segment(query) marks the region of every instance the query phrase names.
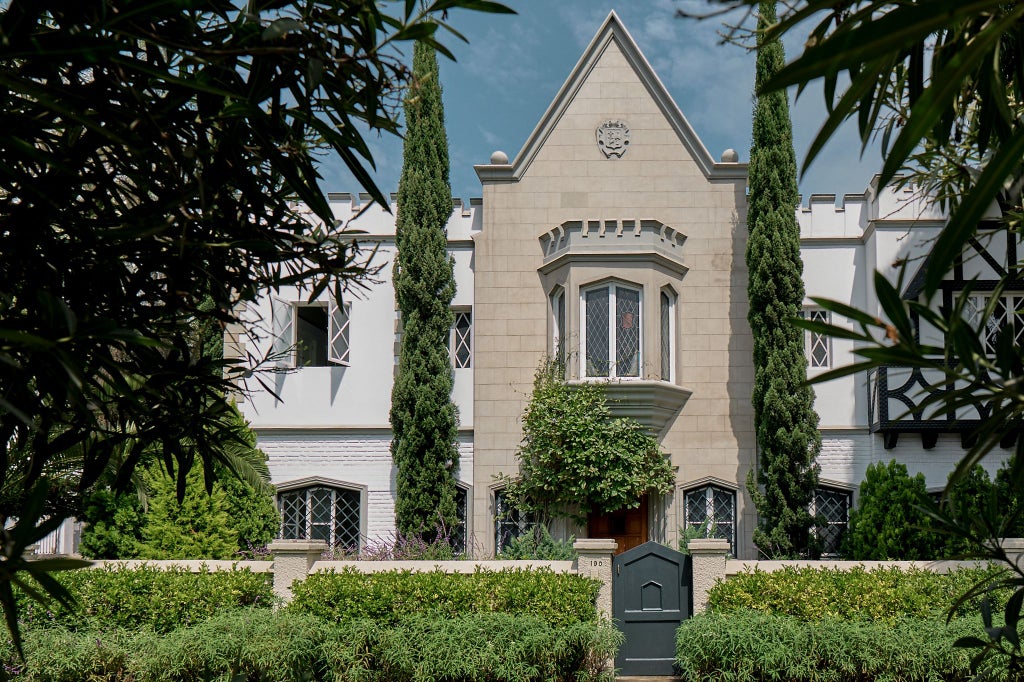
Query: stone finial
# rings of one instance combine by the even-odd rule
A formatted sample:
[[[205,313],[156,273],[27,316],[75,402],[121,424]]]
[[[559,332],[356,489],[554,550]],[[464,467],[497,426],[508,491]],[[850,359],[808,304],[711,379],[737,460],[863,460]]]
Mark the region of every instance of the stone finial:
[[[496,150],[491,154],[490,159],[490,165],[506,165],[510,162],[506,153],[500,150]]]
[[[721,156],[721,163],[737,163],[739,158],[737,151],[735,149],[729,148],[724,151]]]

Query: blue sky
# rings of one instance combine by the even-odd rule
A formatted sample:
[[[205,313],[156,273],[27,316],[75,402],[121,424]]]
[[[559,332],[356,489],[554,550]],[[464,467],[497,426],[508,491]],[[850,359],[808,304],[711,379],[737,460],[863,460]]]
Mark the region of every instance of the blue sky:
[[[715,160],[730,146],[739,152],[741,162],[749,159],[754,57],[740,46],[720,44],[721,20],[694,21],[675,18],[676,9],[707,10],[703,0],[504,0],[518,11],[518,16],[452,12],[451,24],[471,41],[467,44],[447,36],[446,40],[458,61],[440,60],[452,168],[451,177],[453,195],[467,200],[482,195],[472,164],[487,163],[492,150],[501,149],[513,159],[611,9],[615,10]],[[880,165],[878,151],[870,148],[860,160],[860,147],[853,128],[846,128],[826,148],[802,180],[800,189],[805,198],[812,193],[861,193]],[[792,109],[796,154],[800,160],[825,116],[820,91],[808,90]],[[374,177],[384,192],[396,191],[401,168],[401,141],[395,137],[370,135],[377,167]],[[361,190],[339,161],[327,160],[321,171],[325,190],[356,192]],[[787,56],[795,56],[795,47],[787,45]]]

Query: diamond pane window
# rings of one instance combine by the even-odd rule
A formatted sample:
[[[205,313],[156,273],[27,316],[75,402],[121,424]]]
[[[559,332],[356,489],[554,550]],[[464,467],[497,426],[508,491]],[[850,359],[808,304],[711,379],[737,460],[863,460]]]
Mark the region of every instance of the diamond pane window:
[[[673,326],[672,322],[673,300],[669,294],[663,291],[660,295],[660,342],[661,380],[666,381],[672,381],[672,336]]]
[[[1024,339],[1024,293],[1001,294],[994,300],[992,294],[973,294],[967,297],[964,303],[964,316],[974,326],[980,328],[980,339],[986,354],[994,355],[998,338],[1003,329],[1008,326],[1012,328],[1015,342],[1020,345]],[[992,309],[983,326],[981,319],[990,304]]]
[[[607,287],[587,291],[585,295],[586,337],[586,375],[592,377],[609,377],[610,362],[609,345],[610,336],[609,331],[609,291]]]
[[[512,540],[521,536],[528,531],[531,524],[531,520],[528,515],[510,506],[505,495],[504,491],[496,491],[494,495],[495,507],[495,553],[500,552],[505,549]]]
[[[456,513],[458,524],[450,533],[450,543],[453,550],[456,554],[464,554],[466,551],[467,529],[468,493],[465,488],[457,486],[455,495]]]
[[[584,355],[586,359],[585,377],[640,377],[642,359],[641,295],[640,290],[620,285],[608,284],[586,290],[583,295],[583,323],[585,330]]]
[[[565,293],[563,287],[558,287],[550,294],[551,308],[553,319],[553,342],[552,346],[556,360],[560,363],[564,363],[565,357],[565,349],[564,345],[565,335]]]
[[[639,377],[640,343],[640,312],[639,308],[640,300],[639,291],[622,287],[615,287],[616,309],[616,376]]]
[[[326,541],[330,547],[351,551],[357,550],[359,546],[360,528],[360,492],[355,490],[323,486],[313,486],[305,488],[280,492],[278,496],[278,505],[282,518],[281,539],[309,539]]]
[[[684,507],[684,529],[696,529],[699,537],[714,539],[724,539],[729,542],[732,554],[736,556],[735,533],[736,505],[735,491],[711,485],[685,492]]]
[[[819,332],[805,331],[805,349],[809,368],[830,368],[832,364],[832,350],[831,337]],[[800,316],[813,322],[831,323],[830,311],[811,308],[807,308],[801,312]]]
[[[454,315],[454,321],[452,329],[452,342],[451,342],[453,366],[458,369],[471,367],[472,352],[471,348],[472,328],[472,311],[456,311]]]
[[[822,552],[821,556],[825,558],[837,557],[843,536],[848,526],[852,494],[847,491],[828,488],[819,488],[815,492],[811,513],[818,518],[820,525],[814,529],[815,534],[821,544]]]

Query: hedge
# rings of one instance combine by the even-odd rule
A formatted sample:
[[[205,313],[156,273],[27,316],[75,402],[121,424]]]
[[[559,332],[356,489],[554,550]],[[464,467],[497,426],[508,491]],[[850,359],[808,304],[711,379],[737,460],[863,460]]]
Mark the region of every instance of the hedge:
[[[475,613],[531,614],[554,626],[597,621],[595,601],[600,585],[599,581],[572,574],[557,574],[547,569],[530,570],[508,569],[497,571],[478,570],[471,574],[448,574],[438,570],[427,572],[394,571],[366,574],[347,568],[339,572],[313,574],[303,581],[292,585],[293,600],[287,608],[299,613],[308,613],[337,623],[364,618],[387,626],[413,614],[428,614],[436,618],[450,618]]]
[[[709,608],[719,614],[750,609],[781,615],[788,615],[807,621],[830,617],[846,620],[898,621],[908,617],[920,618],[944,615],[957,599],[979,582],[999,572],[999,568],[983,569],[961,569],[945,575],[921,569],[877,568],[868,571],[861,567],[846,571],[837,569],[802,567],[788,567],[772,572],[755,571],[740,574],[716,585],[709,591]],[[954,616],[977,614],[977,602],[960,604]],[[1001,610],[1009,593],[1004,591],[989,595],[995,610]]]
[[[472,614],[448,621],[417,615],[397,626],[385,627],[370,621],[353,621],[342,624],[328,623],[310,615],[250,608],[221,613],[192,628],[184,628],[162,635],[149,631],[133,635],[124,630],[91,630],[41,629],[27,632],[25,642],[28,664],[20,668],[8,644],[3,661],[25,682],[69,682],[87,679],[96,681],[173,682],[209,680],[374,682],[473,682],[491,680],[502,682],[613,680],[612,672],[604,667],[613,656],[622,637],[607,623],[579,623],[557,628],[535,617],[500,614]]]
[[[179,568],[164,570],[149,566],[132,569],[95,568],[53,574],[76,598],[79,608],[70,612],[54,604],[42,605],[18,592],[19,613],[26,628],[59,625],[70,628],[89,627],[149,628],[161,633],[198,623],[222,609],[247,606],[270,607],[274,602],[271,574],[257,574],[247,570],[213,572],[205,570],[195,573]]]
[[[979,619],[959,618],[948,623],[942,618],[905,619],[894,623],[849,621],[828,617],[815,622],[807,622],[794,617],[753,611],[736,611],[728,614],[705,613],[684,621],[677,632],[676,661],[683,679],[696,679],[718,682],[757,682],[763,680],[786,680],[790,682],[893,682],[897,681],[952,682],[971,680],[970,665],[972,650],[956,649],[951,644],[959,637],[970,634],[984,636]]]

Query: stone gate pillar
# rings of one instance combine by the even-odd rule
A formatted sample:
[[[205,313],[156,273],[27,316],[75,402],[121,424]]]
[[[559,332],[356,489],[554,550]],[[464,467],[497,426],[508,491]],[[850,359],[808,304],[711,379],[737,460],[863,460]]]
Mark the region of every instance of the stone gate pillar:
[[[614,539],[582,539],[574,541],[574,549],[578,552],[577,574],[601,580],[602,584],[598,594],[596,605],[599,617],[610,620],[612,616],[612,557],[618,545]]]
[[[294,581],[305,579],[314,563],[319,560],[327,548],[326,542],[319,540],[274,540],[268,547],[274,558],[274,593],[285,602],[290,601],[292,597],[291,586]]]
[[[693,614],[700,613],[706,610],[708,603],[708,593],[718,580],[726,580],[726,563],[730,548],[729,541],[722,539],[691,539],[687,546],[692,559],[693,591]]]

